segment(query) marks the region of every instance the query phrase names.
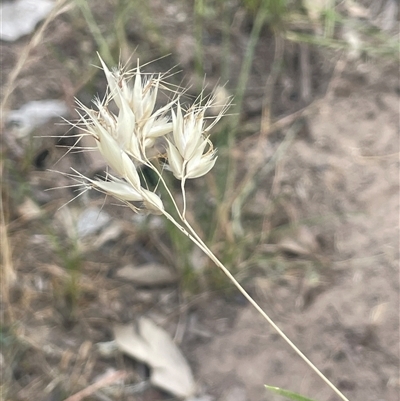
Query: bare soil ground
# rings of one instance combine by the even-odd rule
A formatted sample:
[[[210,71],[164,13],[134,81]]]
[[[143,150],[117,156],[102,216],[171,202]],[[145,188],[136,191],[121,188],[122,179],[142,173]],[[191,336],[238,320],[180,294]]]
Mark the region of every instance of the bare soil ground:
[[[291,124],[280,118],[287,117],[301,126],[272,170],[258,175],[256,190],[243,207],[243,226],[252,238],[254,227],[266,234],[249,248],[257,256],[255,266],[235,267],[237,276],[283,330],[351,401],[395,401],[399,399],[399,101],[400,87],[396,62],[350,61],[324,50],[310,49],[311,99],[306,101],[300,85],[307,71],[299,67],[299,47],[289,42],[283,54],[286,68],[274,83],[271,112],[282,125],[258,140],[264,86],[271,72],[277,42],[266,28],[257,48],[243,107],[242,125],[234,155],[243,175],[254,157],[262,152],[266,164],[287,137]],[[70,166],[93,176],[105,167],[80,153],[60,159],[66,150],[56,148],[54,139],[9,140],[19,127],[6,126],[2,139],[4,165],[2,193],[16,282],[3,290],[1,309],[1,374],[5,401],[59,401],[89,385],[110,368],[130,371],[129,384],[148,383],[148,368],[119,354],[108,359],[99,354],[96,343],[112,340],[112,324],[132,322],[140,315],[149,316],[176,337],[192,368],[200,393],[222,401],[254,401],[279,399],[265,391],[263,384],[287,388],[321,401],[336,399],[323,383],[234,291],[220,293],[207,283],[195,296],[177,282],[159,287],[141,287],[116,277],[117,269],[128,264],[163,263],[179,274],[179,256],[171,250],[166,228],[159,217],[140,219],[93,193],[57,210],[75,194],[69,189],[45,192],[46,188],[68,185],[70,180],[47,169],[69,172]],[[96,63],[94,42],[74,12],[60,16],[50,25],[43,42],[33,49],[9,100],[9,109],[16,109],[28,101],[52,98],[66,99],[73,119],[73,95],[88,104],[93,94],[104,93],[105,83],[100,75],[90,78],[88,62]],[[174,54],[149,66],[150,70],[181,64],[186,77],[194,77],[193,35],[189,34],[188,8],[178,2],[164,3],[152,1],[160,29],[145,37],[146,24],[133,18],[126,31],[132,49],[140,42],[139,51],[148,56],[156,49],[157,32],[163,32],[163,46]],[[252,21],[239,11],[232,27],[232,76],[227,88],[233,91]],[[100,207],[113,218],[101,231],[76,242],[74,231],[86,208]],[[144,401],[171,399],[170,395],[144,385],[129,392],[96,393],[84,399]],[[218,81],[220,50],[219,31],[209,28],[204,50],[207,62],[204,69],[212,86]],[[10,74],[29,37],[13,43],[1,43],[0,54],[4,78]],[[68,128],[50,122],[33,133],[37,136],[62,135]],[[106,6],[94,9],[95,16],[105,24],[110,11]],[[195,183],[191,188],[191,199],[205,187]]]
[[[376,81],[361,87],[352,87],[352,76],[341,78],[339,86],[349,89],[345,97],[335,94],[323,103],[318,112],[307,118],[308,128],[307,137],[296,142],[287,153],[282,164],[279,181],[288,191],[290,201],[296,205],[294,213],[301,218],[316,216],[332,216],[322,226],[318,223],[313,228],[315,234],[329,242],[329,270],[317,285],[303,283],[305,278],[293,277],[274,284],[268,281],[256,281],[256,288],[264,299],[266,309],[274,312],[273,316],[288,335],[296,340],[297,344],[339,387],[352,400],[399,400],[398,370],[399,352],[399,289],[398,274],[399,240],[398,113],[399,101],[397,93],[383,82],[378,86]],[[258,384],[262,382],[285,388],[295,388],[320,400],[334,399],[323,385],[308,369],[259,318],[250,306],[242,308],[231,325],[227,325],[220,335],[195,350],[195,360],[199,365],[200,377],[225,400],[252,400],[271,399]],[[224,320],[224,308],[221,313],[206,314],[203,325],[214,331],[210,322],[216,319]],[[300,231],[297,241],[307,240]]]

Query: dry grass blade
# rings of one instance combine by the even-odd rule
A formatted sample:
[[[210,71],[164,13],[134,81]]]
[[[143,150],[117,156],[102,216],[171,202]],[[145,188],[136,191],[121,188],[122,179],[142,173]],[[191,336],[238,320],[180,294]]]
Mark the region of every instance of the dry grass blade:
[[[7,230],[6,220],[3,199],[2,192],[0,195],[0,239],[1,243],[2,263],[2,273],[0,276],[2,292],[5,301],[8,301],[8,290],[10,285],[14,282],[16,278],[16,274],[14,270],[12,259],[12,253],[8,235]],[[0,161],[0,176],[3,177],[3,161]]]
[[[63,401],[80,401],[85,399],[85,398],[90,396],[100,389],[104,387],[108,386],[124,379],[129,375],[126,371],[118,371],[110,374],[102,378],[96,382],[86,388],[71,396]]]
[[[55,5],[53,9],[47,17],[41,26],[38,30],[33,36],[29,42],[23,50],[18,59],[17,63],[14,68],[10,74],[6,83],[3,89],[3,99],[0,106],[0,115],[4,115],[9,96],[14,91],[17,79],[26,64],[28,60],[29,55],[34,48],[40,43],[43,38],[46,29],[51,21],[58,15],[65,12],[70,9],[71,5],[67,4],[69,0],[58,0]],[[4,125],[4,119],[2,123]]]

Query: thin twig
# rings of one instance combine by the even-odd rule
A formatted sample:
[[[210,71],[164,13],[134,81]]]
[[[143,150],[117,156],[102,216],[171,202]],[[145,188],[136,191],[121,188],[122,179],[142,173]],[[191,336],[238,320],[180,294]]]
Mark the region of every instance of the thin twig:
[[[96,382],[75,394],[71,396],[63,401],[80,401],[96,392],[101,388],[108,386],[118,381],[125,379],[129,374],[125,371],[118,371],[110,374],[102,378]]]
[[[12,283],[16,280],[16,274],[14,270],[12,259],[12,252],[7,231],[6,219],[5,214],[3,198],[3,191],[0,194],[0,238],[2,258],[2,270],[0,276],[0,281],[2,297],[2,301],[7,305],[7,310],[10,320],[13,321],[14,320],[13,316],[12,309],[9,302],[9,288]],[[3,180],[3,170],[4,164],[2,160],[0,163],[0,176]]]
[[[42,40],[44,33],[47,28],[49,24],[57,15],[66,11],[69,9],[69,6],[63,7],[67,0],[58,0],[53,9],[47,17],[41,26],[38,30],[33,36],[30,41],[25,47],[21,53],[15,66],[8,77],[7,82],[3,90],[3,99],[0,106],[0,116],[4,116],[5,107],[6,107],[9,97],[15,88],[16,80],[20,74],[23,68],[26,64],[30,53]]]

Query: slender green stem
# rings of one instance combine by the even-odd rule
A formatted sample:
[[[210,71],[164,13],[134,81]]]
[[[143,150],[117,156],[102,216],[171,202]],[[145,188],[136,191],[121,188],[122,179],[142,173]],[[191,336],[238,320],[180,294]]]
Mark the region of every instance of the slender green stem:
[[[223,195],[222,206],[220,209],[220,213],[222,217],[222,221],[226,220],[226,216],[229,211],[231,204],[231,191],[235,184],[237,170],[235,160],[233,159],[232,152],[235,142],[235,138],[238,129],[243,100],[247,82],[249,77],[255,49],[263,25],[267,16],[267,12],[261,7],[256,16],[245,53],[244,58],[239,77],[238,84],[235,94],[235,104],[228,140],[228,162],[226,182]]]
[[[200,77],[204,74],[203,61],[203,29],[204,7],[204,0],[195,0],[194,11],[194,24],[196,44],[195,67],[197,73]]]
[[[221,76],[222,80],[222,84],[228,82],[230,75],[230,32],[231,14],[229,10],[229,6],[226,2],[222,2],[223,13],[222,30],[222,60],[221,58],[222,72]]]
[[[235,111],[233,123],[233,131],[235,135],[240,117],[240,113],[242,106],[245,91],[251,67],[253,60],[255,48],[258,41],[260,35],[261,29],[265,21],[267,16],[267,12],[261,7],[257,13],[254,22],[247,47],[244,56],[243,62],[240,73],[237,87],[235,95]],[[235,136],[232,133],[231,136]]]
[[[102,34],[100,29],[98,25],[88,4],[87,0],[75,0],[75,1],[82,13],[86,21],[94,39],[96,43],[99,48],[101,56],[105,60],[107,64],[113,64],[114,60],[107,42]]]

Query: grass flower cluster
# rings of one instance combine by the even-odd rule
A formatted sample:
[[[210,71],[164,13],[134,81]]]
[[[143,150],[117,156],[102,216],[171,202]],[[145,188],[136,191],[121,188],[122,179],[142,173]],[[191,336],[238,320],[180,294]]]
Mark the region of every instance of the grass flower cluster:
[[[146,210],[151,213],[162,214],[164,210],[163,202],[157,194],[145,187],[140,177],[139,166],[144,165],[155,171],[164,185],[165,183],[157,166],[152,160],[159,160],[153,156],[160,144],[166,148],[164,169],[172,172],[175,177],[182,181],[182,192],[185,200],[185,180],[200,177],[208,173],[216,162],[216,153],[207,133],[222,116],[228,105],[222,106],[220,113],[206,126],[205,113],[213,104],[212,96],[203,106],[200,101],[186,110],[181,106],[181,97],[184,92],[174,91],[172,99],[160,108],[155,108],[159,88],[167,89],[167,85],[163,82],[162,76],[147,76],[141,73],[139,63],[133,72],[125,72],[120,69],[111,71],[100,58],[108,84],[108,89],[103,101],[95,98],[94,103],[97,110],[90,109],[78,101],[80,120],[78,124],[85,134],[93,137],[100,152],[108,165],[116,176],[108,172],[106,181],[90,179],[78,174],[87,188],[94,188],[133,206],[130,202],[135,202],[134,211]],[[114,103],[119,111],[115,114],[109,106]],[[140,208],[136,205],[140,201]],[[163,156],[161,151],[158,156]],[[153,157],[148,157],[151,152]]]
[[[316,374],[344,401],[349,401],[312,363],[283,332],[248,293],[201,239],[186,218],[186,203],[185,186],[186,180],[202,177],[212,169],[216,161],[216,152],[210,139],[210,131],[226,112],[229,104],[215,105],[213,94],[205,99],[201,96],[186,110],[181,101],[185,90],[171,90],[162,75],[148,76],[142,73],[139,65],[131,72],[120,69],[110,70],[101,58],[100,59],[108,84],[108,88],[103,100],[98,99],[94,100],[95,110],[89,108],[78,101],[80,119],[76,125],[82,132],[79,136],[89,135],[94,138],[98,150],[102,155],[112,172],[108,171],[104,180],[91,179],[74,170],[75,174],[70,176],[85,190],[94,189],[118,199],[137,213],[143,212],[163,215],[185,235],[191,239],[226,275],[249,302]],[[171,200],[178,218],[174,218],[165,208],[163,201],[154,189],[149,189],[146,181],[141,173],[141,166],[146,166],[155,172]],[[181,183],[182,206],[180,208],[162,175],[165,170],[171,172]],[[171,94],[166,103],[160,107],[156,108],[159,89]],[[212,118],[206,117],[207,110],[217,105],[221,111]],[[160,167],[158,161],[161,157],[164,164]],[[73,148],[78,148],[79,139]]]

